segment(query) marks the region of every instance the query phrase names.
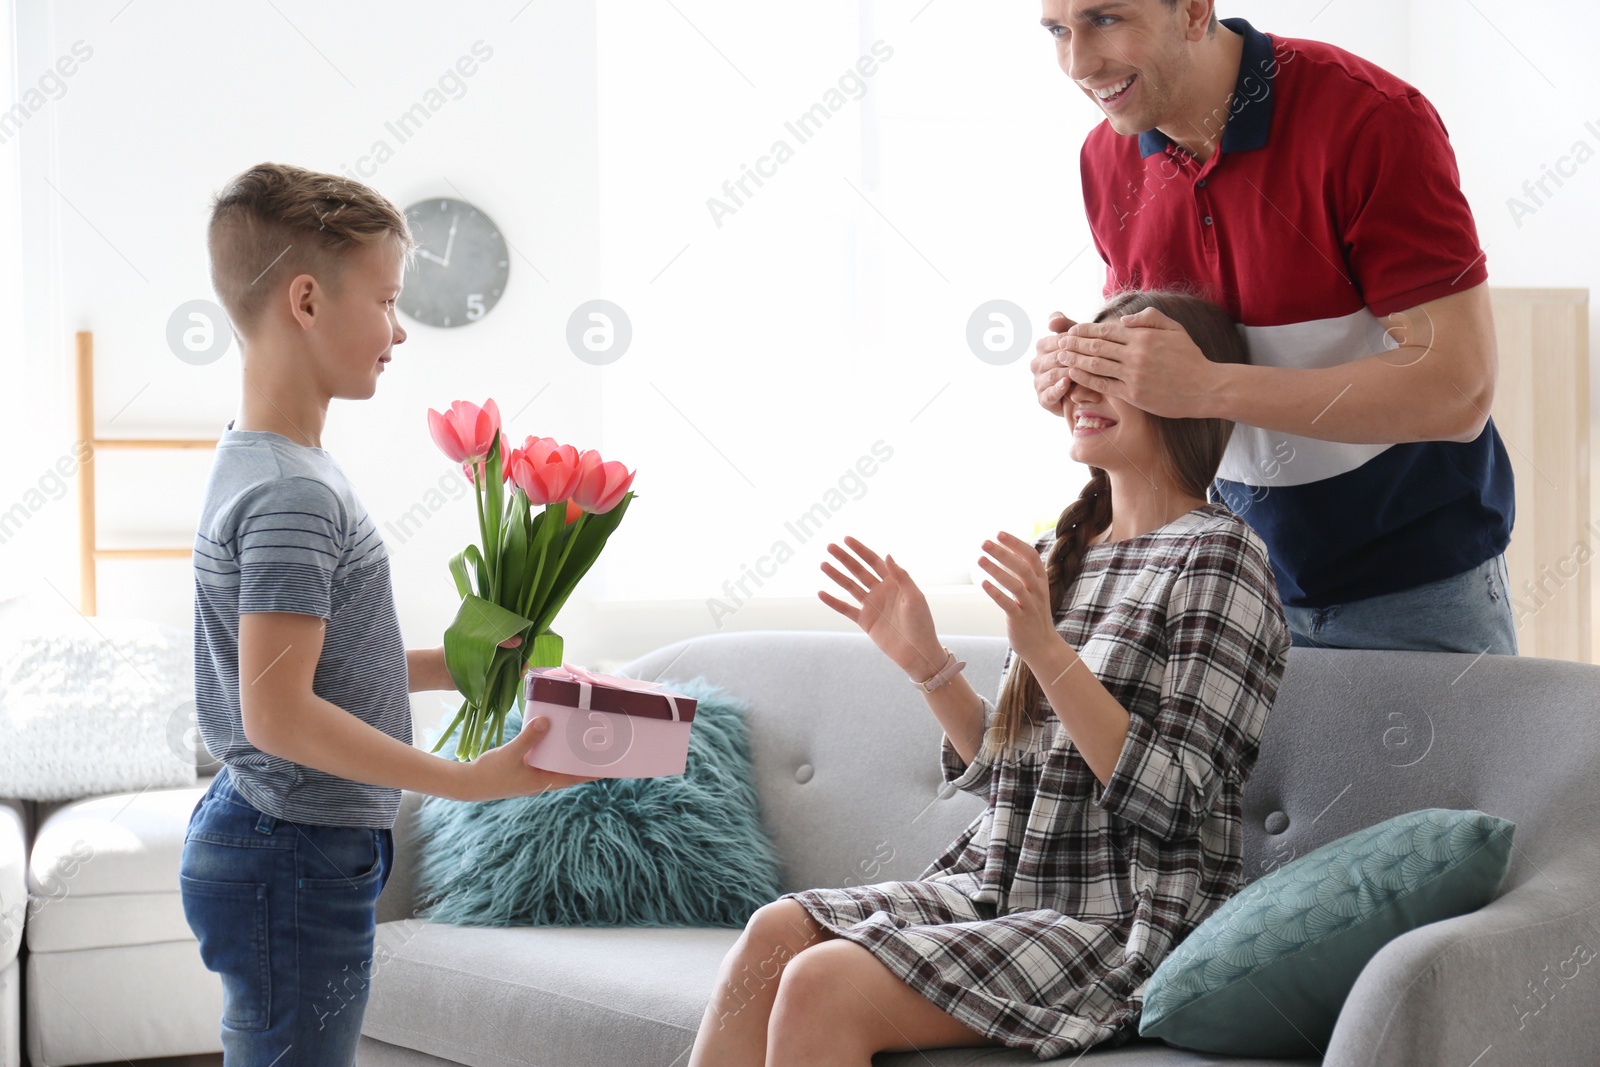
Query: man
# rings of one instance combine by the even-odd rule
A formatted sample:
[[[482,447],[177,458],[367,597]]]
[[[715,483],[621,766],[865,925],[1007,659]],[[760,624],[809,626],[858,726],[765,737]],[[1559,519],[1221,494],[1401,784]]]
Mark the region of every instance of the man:
[[[1187,288],[1228,308],[1248,340],[1251,365],[1210,364],[1176,324],[1152,309],[1114,322],[1076,324],[1057,313],[1031,364],[1041,405],[1070,419],[1072,382],[1167,417],[1226,417],[1237,424],[1211,492],[1254,527],[1267,544],[1295,644],[1517,654],[1504,556],[1514,515],[1512,470],[1490,415],[1497,365],[1485,263],[1442,120],[1416,89],[1368,61],[1323,42],[1270,37],[1239,18],[1216,20],[1212,0],[1042,0],[1062,69],[1106,115],[1080,150],[1084,202],[1096,248],[1108,265],[1105,295],[1124,288]]]

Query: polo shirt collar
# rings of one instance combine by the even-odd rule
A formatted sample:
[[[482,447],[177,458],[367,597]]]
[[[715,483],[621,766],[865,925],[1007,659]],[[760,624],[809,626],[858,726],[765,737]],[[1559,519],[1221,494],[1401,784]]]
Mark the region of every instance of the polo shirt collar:
[[[1271,90],[1276,66],[1271,38],[1256,29],[1243,17],[1220,19],[1221,24],[1243,36],[1239,71],[1235,88],[1235,100],[1242,102],[1224,126],[1221,149],[1224,154],[1253,150],[1266,146],[1275,95]],[[1141,158],[1163,151],[1175,143],[1157,128],[1138,134]],[[1264,93],[1259,86],[1263,81],[1267,87]]]

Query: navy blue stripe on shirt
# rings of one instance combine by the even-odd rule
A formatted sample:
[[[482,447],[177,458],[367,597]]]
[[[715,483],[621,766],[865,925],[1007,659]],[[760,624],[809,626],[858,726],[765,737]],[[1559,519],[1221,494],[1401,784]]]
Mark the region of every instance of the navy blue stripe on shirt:
[[[1304,484],[1263,486],[1217,478],[1212,494],[1253,527],[1267,544],[1274,546],[1272,562],[1282,601],[1289,606],[1320,607],[1381,595],[1459,574],[1506,550],[1516,510],[1508,455],[1491,419],[1480,436],[1470,443],[1435,441],[1396,444],[1351,471]]]

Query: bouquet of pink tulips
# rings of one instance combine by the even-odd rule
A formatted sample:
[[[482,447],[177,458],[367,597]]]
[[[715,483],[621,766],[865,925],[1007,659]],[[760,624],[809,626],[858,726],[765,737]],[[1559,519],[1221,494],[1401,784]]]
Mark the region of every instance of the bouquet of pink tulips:
[[[451,559],[450,568],[463,604],[444,636],[445,662],[465,702],[432,751],[437,752],[458,729],[457,759],[467,762],[502,743],[505,718],[512,704],[523,701],[521,680],[528,668],[561,666],[564,641],[549,628],[573,589],[592,566],[635,495],[630,488],[635,473],[592,450],[581,452],[548,438],[528,437],[521,449],[511,447],[501,428],[497,406],[491,398],[482,407],[458,400],[444,413],[428,409],[430,436],[445,454],[461,464],[475,491],[482,547],[471,545]],[[522,639],[514,648],[501,647],[514,635]]]

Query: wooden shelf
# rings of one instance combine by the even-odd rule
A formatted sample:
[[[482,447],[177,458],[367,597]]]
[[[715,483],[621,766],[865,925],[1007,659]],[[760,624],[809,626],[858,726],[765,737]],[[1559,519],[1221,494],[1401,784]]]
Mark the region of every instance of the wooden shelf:
[[[109,548],[98,545],[97,532],[95,453],[101,450],[185,450],[214,449],[218,441],[204,438],[103,438],[95,435],[93,340],[92,331],[79,331],[75,334],[77,383],[76,394],[77,451],[79,455],[79,501],[80,611],[87,616],[97,614],[97,563],[103,560],[123,561],[191,558],[194,546],[164,546]]]

